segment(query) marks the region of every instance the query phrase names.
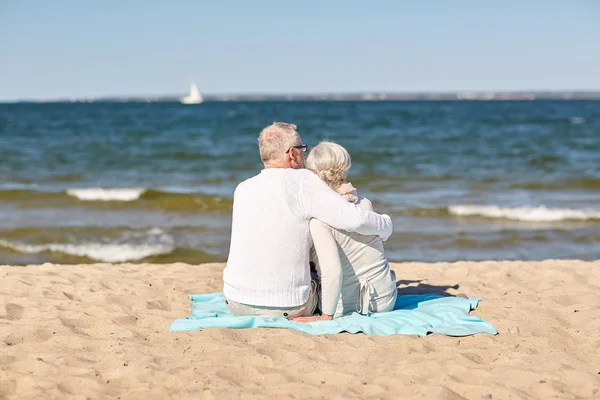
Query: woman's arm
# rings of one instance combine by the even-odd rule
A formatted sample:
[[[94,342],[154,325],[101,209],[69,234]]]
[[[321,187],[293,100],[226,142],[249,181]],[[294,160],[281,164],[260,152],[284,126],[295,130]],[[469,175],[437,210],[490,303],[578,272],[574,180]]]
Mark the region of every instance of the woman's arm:
[[[332,319],[337,307],[342,284],[342,268],[337,243],[332,235],[331,227],[313,218],[310,222],[310,231],[318,261],[317,266],[317,270],[321,280],[322,296],[321,306],[323,314],[319,317],[298,317],[293,321],[304,322],[312,322],[318,320],[328,320]]]

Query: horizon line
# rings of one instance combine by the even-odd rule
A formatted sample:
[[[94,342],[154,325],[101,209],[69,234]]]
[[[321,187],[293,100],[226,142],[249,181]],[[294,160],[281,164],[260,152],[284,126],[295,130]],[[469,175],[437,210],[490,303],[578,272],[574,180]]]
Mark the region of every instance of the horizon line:
[[[250,100],[259,101],[263,99],[280,99],[293,101],[294,99],[313,100],[371,100],[375,101],[396,100],[444,100],[534,100],[538,97],[551,99],[552,98],[560,99],[566,96],[579,96],[583,95],[585,99],[595,100],[600,98],[600,89],[556,89],[540,90],[533,89],[529,90],[453,90],[431,91],[381,91],[377,90],[369,91],[277,92],[217,92],[201,93],[206,101],[223,101]],[[133,95],[69,96],[49,98],[32,98],[0,99],[0,103],[4,104],[19,103],[51,103],[109,101],[177,101],[186,94],[163,94]]]

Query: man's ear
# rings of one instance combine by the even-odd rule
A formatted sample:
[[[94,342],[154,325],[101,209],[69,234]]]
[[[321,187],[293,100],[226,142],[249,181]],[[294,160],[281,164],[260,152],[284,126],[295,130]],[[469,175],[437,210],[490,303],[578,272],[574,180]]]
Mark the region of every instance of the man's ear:
[[[287,154],[289,163],[291,166],[295,166],[299,164],[298,159],[297,160],[295,149],[293,149]]]

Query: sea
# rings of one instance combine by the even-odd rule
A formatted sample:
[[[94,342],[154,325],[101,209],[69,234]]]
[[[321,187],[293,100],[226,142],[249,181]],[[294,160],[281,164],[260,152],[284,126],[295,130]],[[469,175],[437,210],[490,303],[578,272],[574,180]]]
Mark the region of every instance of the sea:
[[[26,103],[0,104],[0,264],[81,263],[107,262],[200,263],[227,260],[231,226],[232,195],[237,184],[261,171],[256,139],[262,128],[275,121],[295,123],[305,143],[312,147],[326,138],[347,147],[353,159],[349,179],[362,195],[373,201],[376,211],[392,216],[395,232],[384,246],[391,261],[411,261],[600,259],[600,101],[563,101],[338,101],[206,102],[198,106],[164,102]]]

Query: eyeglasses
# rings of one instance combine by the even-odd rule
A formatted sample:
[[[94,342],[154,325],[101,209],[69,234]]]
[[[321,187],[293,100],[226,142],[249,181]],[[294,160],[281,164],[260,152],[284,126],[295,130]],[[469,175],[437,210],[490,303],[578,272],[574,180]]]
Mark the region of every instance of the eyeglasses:
[[[302,149],[304,153],[305,152],[308,150],[308,146],[307,144],[303,144],[301,145],[293,146],[289,148],[286,152],[287,155],[291,150],[293,148],[298,149]]]

